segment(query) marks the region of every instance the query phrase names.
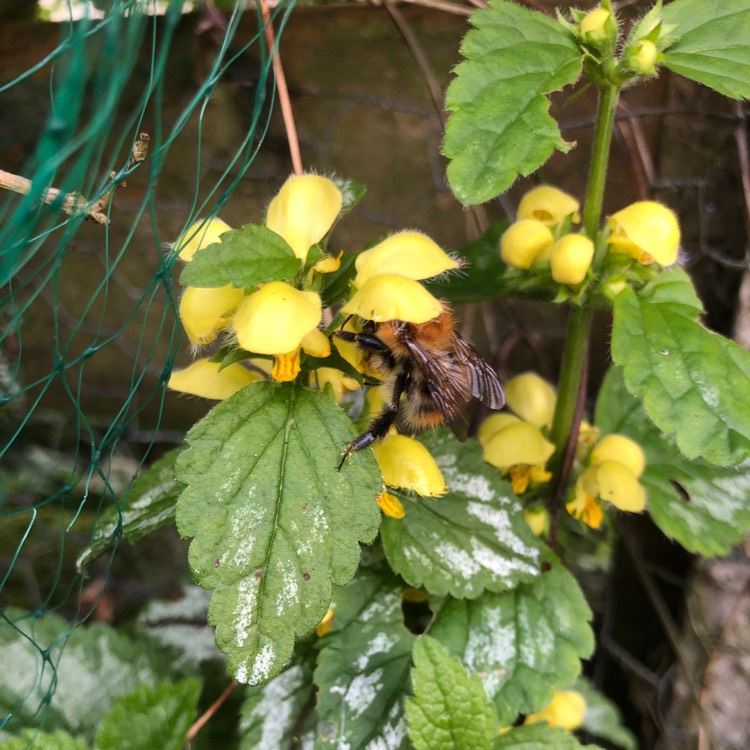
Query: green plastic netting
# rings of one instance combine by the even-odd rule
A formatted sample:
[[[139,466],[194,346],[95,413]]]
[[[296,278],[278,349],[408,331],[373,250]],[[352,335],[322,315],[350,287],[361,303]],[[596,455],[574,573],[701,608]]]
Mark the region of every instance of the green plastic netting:
[[[36,673],[16,676],[21,686],[10,705],[3,695],[0,729],[16,729],[28,718],[43,724],[56,688],[56,668],[70,632],[48,639],[33,623],[42,614],[61,611],[77,625],[86,621],[99,601],[70,560],[94,533],[100,513],[113,506],[123,508],[137,471],[154,457],[156,443],[169,442],[160,431],[166,384],[177,354],[185,349],[178,323],[171,242],[199,217],[213,217],[221,211],[253,162],[267,128],[273,103],[273,72],[263,34],[262,14],[239,0],[230,16],[209,15],[186,22],[182,0],[172,0],[162,16],[148,2],[113,2],[105,17],[62,24],[59,44],[36,65],[0,84],[0,104],[5,119],[23,96],[33,99],[45,118],[21,175],[29,180],[26,194],[2,190],[0,209],[0,291],[2,295],[0,361],[2,459],[0,515],[0,631],[31,634]],[[251,58],[252,84],[241,89],[246,129],[227,141],[221,164],[204,165],[202,146],[216,96],[228,96],[224,85]],[[187,67],[179,46],[194,41],[201,32],[213,42],[203,45],[202,68]],[[176,163],[188,176],[189,190],[160,180]],[[294,2],[282,2],[272,13],[278,39]],[[191,90],[176,112],[170,87],[177,79]],[[95,211],[103,211],[105,224],[90,220]],[[34,127],[16,113],[23,129]]]

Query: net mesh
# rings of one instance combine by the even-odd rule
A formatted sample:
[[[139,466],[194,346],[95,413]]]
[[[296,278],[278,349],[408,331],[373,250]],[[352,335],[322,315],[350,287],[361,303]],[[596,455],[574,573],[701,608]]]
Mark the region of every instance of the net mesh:
[[[66,636],[90,616],[98,600],[68,559],[89,540],[104,508],[124,505],[136,474],[165,437],[160,431],[166,384],[178,351],[184,349],[177,318],[173,258],[168,244],[197,219],[218,215],[253,162],[267,128],[273,101],[272,71],[259,10],[248,10],[239,33],[244,3],[238,2],[230,17],[205,15],[186,30],[182,1],[172,0],[162,16],[148,2],[114,2],[105,17],[63,24],[60,42],[34,65],[0,86],[0,104],[6,116],[19,101],[35,101],[44,124],[33,133],[33,115],[21,123],[19,132],[6,134],[20,142],[34,137],[33,153],[20,171],[25,179],[4,175],[12,190],[0,194],[0,323],[0,369],[2,458],[0,628],[34,633],[30,623],[45,612],[61,611],[74,623]],[[203,164],[202,151],[206,128],[216,124],[216,99],[227,95],[222,86],[250,56],[253,61],[253,85],[242,89],[245,129],[227,140],[221,165]],[[32,640],[38,664],[35,686],[29,685],[28,696],[0,721],[0,729],[18,729],[13,716],[38,714],[43,722],[55,686],[54,673],[67,637],[48,642]],[[179,46],[194,43],[201,32],[207,39],[198,71]],[[283,2],[272,12],[278,40],[294,2]],[[174,82],[195,82],[175,110]],[[164,174],[179,172],[183,163],[186,177],[177,186],[159,180]]]

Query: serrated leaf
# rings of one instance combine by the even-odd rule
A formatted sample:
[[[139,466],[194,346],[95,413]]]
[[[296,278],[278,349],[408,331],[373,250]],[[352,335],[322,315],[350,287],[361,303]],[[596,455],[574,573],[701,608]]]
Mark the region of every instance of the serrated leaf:
[[[430,629],[430,635],[439,641],[470,670],[481,675],[487,696],[495,702],[501,724],[512,723],[519,713],[530,713],[543,708],[552,700],[554,689],[568,686],[581,671],[581,659],[590,656],[594,647],[594,638],[589,622],[592,615],[577,581],[559,564],[554,564],[551,569],[532,582],[505,593],[487,593],[473,601],[450,600],[442,607]]]
[[[294,278],[302,265],[289,245],[281,236],[264,226],[249,224],[239,229],[226,232],[222,235],[221,242],[210,245],[195,254],[191,261],[184,266],[181,277],[182,285],[214,288],[229,285],[240,288],[248,288],[264,282],[288,281]]]
[[[549,114],[549,102],[546,95],[576,81],[581,71],[581,52],[571,33],[542,13],[497,0],[487,9],[474,12],[469,21],[476,27],[466,34],[460,52],[467,59],[455,68],[456,77],[446,92],[446,107],[451,113],[447,124],[443,152],[451,160],[447,172],[454,195],[465,205],[482,203],[505,191],[519,175],[528,175],[546,162],[555,149],[566,152],[571,147],[561,137],[557,123]]]
[[[171,671],[170,654],[142,638],[136,641],[100,623],[87,627],[75,628],[61,617],[51,614],[36,618],[13,611],[6,611],[5,616],[15,621],[16,629],[4,618],[0,622],[0,658],[3,668],[0,672],[0,714],[14,714],[8,728],[13,730],[15,721],[21,726],[32,726],[44,718],[46,730],[60,729],[92,739],[114,698],[129,693],[141,685],[153,686]],[[50,658],[46,659],[41,652],[48,649]],[[48,704],[48,696],[52,692],[55,698]]]
[[[178,683],[162,682],[154,688],[144,684],[131,693],[115,700],[109,712],[104,717],[95,741],[97,750],[180,750],[185,747],[185,735],[195,719],[197,705],[201,690],[201,681],[195,678],[189,678]]]
[[[539,722],[524,726],[513,727],[496,738],[493,746],[494,750],[575,750],[582,747],[576,737],[560,727],[551,728],[546,722]],[[587,749],[595,746],[586,745]]]
[[[703,458],[708,462],[722,466],[735,465],[750,456],[750,353],[728,339],[709,331],[696,321],[697,310],[687,302],[693,287],[684,271],[676,268],[660,274],[636,293],[632,288],[626,288],[615,298],[612,339],[612,356],[615,363],[623,367],[626,386],[631,393],[642,399],[647,413],[661,431],[675,435],[677,447],[689,459]]]
[[[82,549],[76,561],[76,567],[80,573],[86,565],[111,546],[122,537],[132,543],[163,526],[174,522],[176,503],[183,487],[174,477],[174,467],[177,457],[182,449],[178,448],[167,453],[136,479],[131,489],[123,498],[123,508],[120,514],[118,507],[108,507],[98,518],[89,544]]]
[[[648,492],[647,507],[653,519],[666,535],[674,539],[691,552],[707,556],[724,555],[743,538],[750,524],[750,461],[735,468],[719,468],[699,460],[689,461],[679,451],[673,438],[662,434],[650,421],[641,404],[629,394],[625,386],[621,368],[613,368],[606,376],[596,405],[596,423],[604,433],[619,433],[629,436],[641,445],[646,454],[647,464],[640,481]]]
[[[41,750],[89,750],[89,746],[83,739],[74,737],[67,733],[60,731],[51,733],[34,731],[26,729],[21,736],[2,740],[0,747],[4,750],[29,750],[29,748],[37,748]]]
[[[209,609],[209,622],[216,627],[217,646],[228,656],[228,668],[237,681],[259,684],[278,674],[292,653],[295,637],[310,633],[327,611],[333,584],[344,585],[355,572],[359,558],[359,542],[370,542],[377,532],[380,513],[374,500],[381,488],[380,475],[372,455],[362,451],[351,458],[343,472],[335,471],[341,452],[355,435],[353,425],[342,409],[323,394],[291,384],[256,383],[219,404],[185,436],[188,447],[177,462],[177,478],[187,486],[178,501],[177,524],[181,535],[192,538],[189,559],[195,580],[201,587],[215,589]]]
[[[712,88],[725,95],[735,99],[745,99],[750,97],[750,6],[746,0],[724,0],[720,3],[708,3],[703,0],[675,0],[664,7],[663,20],[665,25],[675,27],[672,33],[678,39],[664,50],[664,65],[673,71]]]
[[[409,684],[411,657],[415,636],[404,627],[401,610],[402,585],[389,576],[368,573],[358,575],[354,581],[336,593],[333,631],[320,640],[321,648],[314,677],[318,690],[319,729],[316,748],[347,747],[353,750],[384,748],[399,750],[408,748],[404,700]]]
[[[625,750],[638,750],[638,744],[634,735],[623,725],[621,712],[617,706],[603,694],[593,688],[587,679],[581,678],[573,685],[573,689],[582,694],[586,702],[586,709],[581,729],[594,737],[605,740],[612,744]]]
[[[407,514],[402,520],[384,517],[381,532],[384,550],[392,568],[414,587],[423,587],[432,594],[474,598],[484,590],[503,591],[534,579],[540,572],[542,548],[523,519],[523,507],[498,471],[484,462],[479,444],[473,439],[460,445],[446,429],[425,436],[424,442],[440,466],[448,486],[448,494],[439,498],[421,498],[399,494]]]
[[[463,665],[451,657],[435,639],[422,635],[416,642],[413,653],[414,667],[411,674],[414,696],[406,699],[406,711],[409,728],[409,736],[417,750],[433,750],[437,748],[454,748],[458,750],[490,750],[497,733],[497,718],[493,707],[486,695],[480,678],[476,675],[469,675]]]
[[[300,725],[314,719],[315,687],[313,681],[314,651],[309,646],[296,652],[290,665],[282,672],[265,685],[248,689],[241,710],[239,730],[240,738],[240,750],[294,750],[300,747]],[[304,722],[306,710],[308,714],[308,721]]]

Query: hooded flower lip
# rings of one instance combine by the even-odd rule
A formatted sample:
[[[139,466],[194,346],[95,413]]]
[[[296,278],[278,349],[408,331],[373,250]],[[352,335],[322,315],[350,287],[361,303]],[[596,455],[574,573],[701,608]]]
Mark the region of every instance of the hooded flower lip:
[[[515,416],[506,412],[499,412],[486,418],[480,426],[478,432],[478,440],[483,447],[497,432],[512,424],[520,423],[522,420]]]
[[[580,219],[579,210],[581,205],[577,199],[553,186],[542,185],[527,192],[520,201],[517,212],[517,219],[536,219],[550,228],[571,215],[574,223],[578,223]]]
[[[579,479],[580,488],[590,497],[597,497],[608,502],[621,510],[628,512],[641,512],[646,506],[646,494],[637,479],[627,467],[616,461],[607,460],[595,466],[591,466],[583,473]]]
[[[676,215],[672,210],[660,203],[653,201],[637,201],[609,217],[609,224],[612,233],[608,241],[611,252],[625,254],[646,265],[656,262],[663,266],[671,265],[676,261],[680,242],[680,229]]]
[[[299,348],[304,337],[317,328],[322,318],[322,306],[320,296],[314,292],[299,291],[285,282],[272,282],[262,286],[258,291],[244,298],[233,318],[232,325],[239,344],[244,349],[260,354],[278,355],[293,352]]]
[[[640,477],[646,465],[646,460],[644,452],[640,445],[626,436],[613,433],[606,436],[599,441],[591,452],[590,465],[595,466],[609,460],[618,462],[630,470],[636,478]]]
[[[443,309],[442,304],[434,297],[417,281],[403,276],[392,274],[386,274],[370,277],[341,310],[342,315],[356,315],[362,318],[376,322],[399,320],[416,324],[424,323],[440,315]]]
[[[422,496],[439,496],[448,492],[442,473],[427,448],[415,439],[400,434],[392,433],[379,443],[373,446],[373,451],[382,473],[384,483],[389,486],[413,491]]]
[[[559,284],[576,285],[584,281],[594,255],[594,243],[586,236],[579,234],[568,234],[561,238],[552,246],[550,256],[552,278]]]
[[[509,408],[523,420],[537,427],[551,427],[556,403],[556,391],[552,385],[534,372],[526,372],[512,378],[505,383],[506,401]]]
[[[544,259],[554,240],[549,226],[543,222],[533,218],[524,218],[513,223],[504,233],[501,239],[501,256],[504,262],[514,268],[525,270],[530,268],[539,261]]]
[[[284,238],[299,259],[304,263],[310,248],[322,240],[331,228],[342,208],[343,200],[341,190],[329,179],[315,174],[291,175],[268,206],[266,226]]]
[[[193,223],[178,239],[174,246],[181,260],[187,262],[191,260],[196,252],[212,244],[219,243],[221,234],[231,230],[231,227],[219,218],[214,218],[207,221],[199,220]]]
[[[220,288],[209,288],[187,287],[182,294],[179,305],[179,316],[190,341],[193,346],[202,346],[212,342],[220,332],[228,326],[235,310],[243,300],[244,292],[240,289],[228,285]]]
[[[168,389],[188,394],[216,400],[222,400],[228,398],[249,384],[265,379],[259,373],[253,372],[238,364],[231,364],[221,369],[220,363],[210,361],[206,358],[197,360],[184,369],[173,371],[168,384]]]
[[[357,274],[353,284],[359,288],[375,275],[391,274],[403,276],[416,280],[431,278],[449,270],[458,268],[459,264],[452,258],[429,237],[421,232],[413,231],[405,231],[390,236],[377,245],[359,254],[355,262]]]
[[[508,425],[491,436],[484,445],[484,460],[504,471],[515,465],[543,466],[556,450],[554,444],[544,438],[539,429],[532,424],[525,422],[517,422]]]

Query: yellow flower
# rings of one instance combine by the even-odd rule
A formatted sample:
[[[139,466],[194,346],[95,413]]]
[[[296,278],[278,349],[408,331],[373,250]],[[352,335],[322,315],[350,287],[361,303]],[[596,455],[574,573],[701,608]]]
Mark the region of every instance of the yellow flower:
[[[353,378],[334,368],[322,367],[315,370],[311,375],[313,379],[317,381],[318,388],[322,391],[329,386],[336,402],[342,403],[346,392],[355,391],[361,387],[359,383]]]
[[[524,519],[534,535],[539,536],[546,534],[549,528],[549,514],[545,508],[541,506],[532,506],[524,509]]]
[[[234,312],[243,300],[244,294],[243,290],[228,285],[220,288],[208,288],[186,287],[180,300],[179,313],[181,321],[190,341],[193,346],[203,346],[213,341],[220,331],[224,330],[230,323]]]
[[[378,504],[382,512],[386,515],[397,520],[399,520],[405,517],[405,512],[402,502],[394,495],[387,492],[385,487],[377,499]]]
[[[530,714],[526,718],[524,723],[529,724],[545,720],[551,727],[561,727],[569,731],[577,729],[583,722],[586,710],[586,702],[582,694],[574,690],[556,690],[552,700],[546,707],[539,712]]]
[[[597,465],[609,460],[617,462],[625,466],[637,478],[641,476],[646,464],[645,454],[639,444],[625,436],[617,434],[609,434],[600,440],[593,450],[591,455],[590,462],[592,466]]]
[[[438,316],[443,310],[442,304],[435,298],[417,281],[406,277],[393,274],[385,274],[370,277],[341,310],[341,315],[356,315],[362,318],[378,322],[393,320],[400,320],[416,324],[424,323]]]
[[[359,254],[355,262],[357,274],[353,284],[359,288],[369,279],[376,275],[393,274],[416,280],[427,279],[449,270],[458,268],[459,264],[446,253],[430,238],[424,234],[412,230],[392,235],[377,245]]]
[[[392,433],[373,446],[373,451],[381,471],[384,483],[389,486],[413,491],[422,496],[439,496],[445,494],[447,489],[443,475],[429,451],[418,441],[404,435]]]
[[[556,392],[553,386],[534,372],[527,372],[511,378],[505,385],[506,401],[509,408],[523,420],[537,427],[551,427],[554,414],[556,399]]]
[[[665,206],[655,201],[639,201],[628,206],[610,217],[609,222],[612,234],[608,240],[611,252],[625,254],[646,265],[656,262],[664,266],[670,265],[676,262],[680,240],[680,227],[675,213]]]
[[[579,211],[580,205],[576,198],[552,186],[542,185],[526,193],[520,201],[517,212],[517,219],[535,219],[550,227],[571,216],[574,223],[578,223],[580,219]]]
[[[521,269],[528,269],[537,262],[544,259],[546,251],[550,249],[553,243],[553,234],[546,224],[536,219],[521,219],[513,224],[506,230],[501,239],[501,258],[511,267]]]
[[[318,243],[329,232],[341,209],[343,201],[341,192],[332,180],[313,174],[291,175],[267,208],[266,226],[284,238],[299,259],[304,263],[310,247]]]
[[[554,444],[544,438],[539,429],[532,424],[520,421],[512,423],[490,435],[483,446],[484,460],[500,469],[503,474],[510,474],[511,482],[515,494],[523,494],[531,482],[537,483],[548,482],[552,475],[543,468],[556,449]]]
[[[334,607],[329,607],[325,615],[315,628],[316,636],[322,637],[331,631],[333,627],[334,615]]]
[[[594,243],[587,237],[580,234],[568,234],[561,238],[552,246],[550,258],[552,278],[559,284],[574,285],[580,284],[585,278],[594,256]]]
[[[238,342],[242,348],[260,354],[276,355],[292,352],[300,347],[303,338],[316,329],[322,318],[321,299],[317,293],[301,291],[284,282],[277,281],[263,285],[258,291],[245,297],[234,316],[232,323]]]
[[[199,359],[184,369],[173,371],[168,382],[169,389],[210,399],[221,400],[226,399],[247,385],[264,379],[260,373],[253,372],[238,364],[231,364],[221,369],[220,363],[212,362],[207,359]]]
[[[196,252],[212,244],[220,242],[220,235],[232,228],[221,219],[216,218],[208,220],[198,220],[182,233],[175,244],[175,250],[182,261],[189,262]]]

